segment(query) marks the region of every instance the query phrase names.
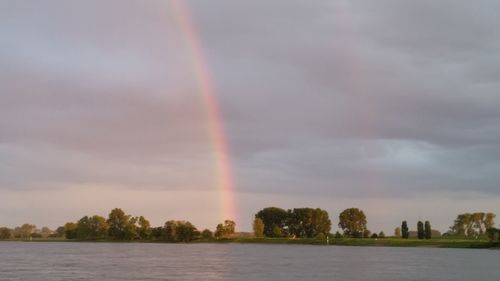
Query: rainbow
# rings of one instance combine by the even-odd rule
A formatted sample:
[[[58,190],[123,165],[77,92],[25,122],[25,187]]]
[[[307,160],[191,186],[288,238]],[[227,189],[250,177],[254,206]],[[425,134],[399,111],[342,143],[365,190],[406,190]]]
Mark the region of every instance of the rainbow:
[[[216,96],[216,88],[210,73],[200,39],[193,20],[186,4],[184,0],[171,0],[171,5],[173,12],[184,38],[185,43],[192,61],[194,74],[196,78],[200,94],[206,109],[210,137],[213,147],[216,166],[216,184],[220,194],[221,220],[230,219],[234,220],[236,215],[235,210],[234,185],[231,161],[229,155],[229,147],[227,142],[220,108]]]

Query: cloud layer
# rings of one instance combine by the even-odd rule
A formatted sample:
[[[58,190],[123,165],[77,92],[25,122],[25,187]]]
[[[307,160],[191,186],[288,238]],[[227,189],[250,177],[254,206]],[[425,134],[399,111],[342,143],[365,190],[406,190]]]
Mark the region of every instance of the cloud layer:
[[[277,199],[276,204],[326,202],[311,200],[318,197],[340,200],[388,200],[396,205],[405,200],[415,203],[425,197],[466,203],[459,210],[480,209],[482,197],[500,198],[499,177],[500,169],[500,54],[500,21],[495,13],[500,7],[496,1],[341,1],[189,1],[189,6],[215,83],[233,159],[238,199],[251,198],[257,207],[259,198],[284,196],[304,199]],[[218,192],[214,176],[214,162],[204,105],[199,93],[192,60],[172,6],[168,1],[87,1],[80,3],[53,1],[0,2],[0,190],[8,193],[33,194],[43,191],[64,190],[77,193],[85,189],[117,187],[130,191],[188,193],[195,207],[200,201],[195,192]],[[242,205],[239,212],[245,226],[255,210]],[[390,224],[378,214],[374,219],[389,230]],[[13,217],[26,218],[21,210],[14,208]],[[194,208],[188,211],[193,216],[202,211]],[[446,214],[451,223],[454,212]]]

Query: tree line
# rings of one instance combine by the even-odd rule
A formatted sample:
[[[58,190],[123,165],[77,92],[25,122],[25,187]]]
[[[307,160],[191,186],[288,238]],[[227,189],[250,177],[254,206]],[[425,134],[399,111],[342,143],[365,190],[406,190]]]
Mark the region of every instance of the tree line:
[[[281,237],[304,238],[322,238],[330,235],[332,221],[330,220],[328,212],[319,208],[297,208],[286,210],[276,207],[269,207],[261,210],[255,215],[255,219],[253,225],[254,235],[257,237]],[[341,236],[360,238],[370,236],[367,226],[367,222],[366,217],[363,211],[357,208],[350,208],[343,211],[339,216],[339,221],[338,226],[343,231],[343,235],[337,232],[336,237]],[[380,233],[384,236],[383,232]]]
[[[494,220],[496,215],[492,213],[477,212],[475,213],[466,213],[458,215],[453,224],[450,228],[449,234],[455,236],[460,236],[470,238],[480,238],[489,233],[497,231],[494,227]]]
[[[46,227],[39,229],[33,224],[25,224],[14,228],[0,227],[0,239],[9,239],[13,238],[24,239],[53,237],[82,240],[97,240],[142,241],[149,240],[171,242],[189,242],[200,239],[227,238],[235,236],[236,223],[231,220],[226,220],[215,227],[215,231],[205,229],[201,231],[188,221],[170,220],[165,222],[163,226],[152,227],[149,221],[143,216],[134,216],[127,214],[120,208],[114,208],[109,214],[107,218],[97,215],[85,216],[75,222],[69,222],[53,231]],[[323,239],[327,237],[336,238],[386,238],[385,232],[373,233],[367,228],[367,217],[361,209],[355,208],[347,208],[339,214],[337,226],[341,230],[331,235],[332,222],[327,211],[317,208],[295,208],[286,210],[278,207],[268,207],[258,211],[255,215],[253,223],[253,233],[255,237],[281,238],[314,238]],[[479,212],[459,214],[448,231],[442,237],[450,237],[472,239],[488,239],[492,241],[500,241],[500,230],[494,227],[495,214]],[[416,225],[416,231],[410,230],[407,221],[403,221],[394,231],[393,237],[407,239],[411,238],[428,239],[442,236],[439,232],[432,229],[429,220],[423,222],[419,220]]]
[[[432,230],[431,225],[429,221],[425,221],[425,223],[419,220],[417,223],[417,229],[414,233],[415,238],[422,239],[431,239],[433,235],[433,232],[439,232]],[[396,227],[394,236],[396,237],[400,237],[404,239],[408,239],[411,238],[412,234],[408,227],[407,221],[403,221],[401,225],[401,227]]]
[[[27,224],[13,230],[5,227],[0,228],[0,239],[20,238],[27,239],[42,237],[53,237],[80,240],[105,240],[130,241],[153,240],[169,242],[189,242],[203,238],[205,239],[229,237],[235,233],[236,222],[230,220],[226,220],[216,226],[215,233],[207,229],[200,231],[189,221],[170,220],[165,222],[163,226],[157,227],[152,227],[149,221],[143,216],[134,216],[127,214],[120,208],[114,208],[109,214],[107,218],[97,215],[85,216],[75,222],[67,222],[64,226],[58,227],[56,231],[47,230],[51,233],[46,236],[37,235],[36,226]]]
[[[386,238],[385,232],[373,233],[367,228],[367,218],[365,214],[361,209],[355,208],[349,208],[344,210],[339,214],[338,221],[338,226],[342,233],[338,231],[333,235],[330,234],[332,223],[328,213],[324,210],[317,208],[296,208],[287,210],[276,207],[267,207],[256,213],[253,225],[254,237],[270,237],[308,238],[332,236],[332,238]],[[467,213],[458,215],[458,216],[449,232],[445,233],[443,237],[469,238],[482,239],[488,238],[491,241],[500,241],[500,229],[494,228],[494,220],[496,215],[492,213]],[[423,222],[419,220],[416,225],[416,231],[410,230],[407,221],[403,221],[400,226],[395,228],[393,237],[407,239],[411,238],[424,239],[431,239],[434,237],[442,237],[439,231],[432,229],[430,221]]]

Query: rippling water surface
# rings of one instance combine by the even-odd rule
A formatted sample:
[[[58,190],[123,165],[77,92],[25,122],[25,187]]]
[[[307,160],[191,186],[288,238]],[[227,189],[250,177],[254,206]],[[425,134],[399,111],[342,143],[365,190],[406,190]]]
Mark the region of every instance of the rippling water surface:
[[[73,280],[258,280],[310,281],[315,280],[382,280],[386,281],[425,280],[500,280],[500,251],[490,250],[472,250],[425,248],[337,247],[294,245],[186,244],[95,243],[53,243],[0,242],[0,280],[44,281]]]

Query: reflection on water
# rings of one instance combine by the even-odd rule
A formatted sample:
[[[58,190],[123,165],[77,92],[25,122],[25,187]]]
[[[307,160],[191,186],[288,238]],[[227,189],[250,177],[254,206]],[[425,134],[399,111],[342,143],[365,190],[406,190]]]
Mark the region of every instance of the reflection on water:
[[[63,280],[271,280],[285,280],[290,281],[301,280],[382,280],[386,281],[423,280],[500,280],[500,251],[423,248],[332,247],[297,245],[185,244],[96,243],[44,243],[0,242],[0,280],[48,280],[52,281]]]

